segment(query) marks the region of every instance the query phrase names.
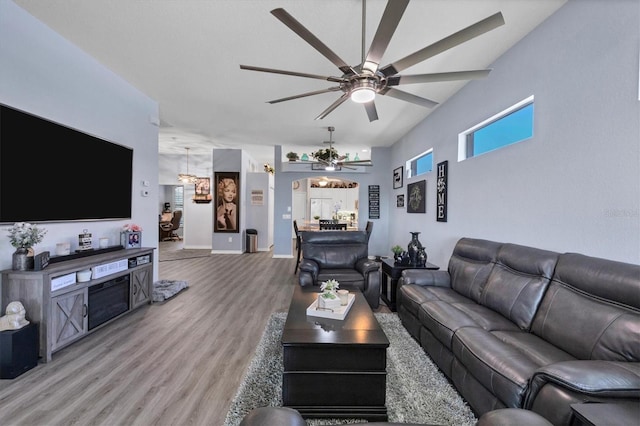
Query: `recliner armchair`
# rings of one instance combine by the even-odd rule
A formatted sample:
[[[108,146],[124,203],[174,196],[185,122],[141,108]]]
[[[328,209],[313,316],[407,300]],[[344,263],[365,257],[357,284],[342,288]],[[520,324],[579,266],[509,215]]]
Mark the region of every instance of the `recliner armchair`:
[[[368,234],[364,231],[302,231],[302,251],[303,257],[299,269],[299,285],[304,286],[320,286],[322,282],[331,279],[338,280],[341,288],[356,287],[360,289],[372,309],[378,308],[380,292],[380,264],[368,258]]]

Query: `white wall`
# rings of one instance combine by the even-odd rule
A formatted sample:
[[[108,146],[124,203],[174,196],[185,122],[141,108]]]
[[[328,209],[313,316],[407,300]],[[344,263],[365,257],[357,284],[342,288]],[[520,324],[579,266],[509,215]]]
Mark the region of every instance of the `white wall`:
[[[245,229],[255,229],[258,233],[258,251],[269,251],[273,243],[273,175],[264,172],[246,173],[247,189],[244,197],[244,207],[246,210],[246,225]],[[263,197],[263,205],[253,204],[251,198],[251,190],[262,191]]]
[[[177,233],[183,237],[183,249],[211,249],[211,234],[213,229],[212,214],[212,203],[205,203],[199,204],[192,201],[195,191],[195,184],[182,185],[178,180],[178,173],[187,173],[187,151],[183,154],[159,154],[159,182],[161,188],[184,185],[184,192],[183,225]],[[212,172],[212,154],[195,153],[190,150],[188,158],[189,167],[188,172],[197,176],[213,178]],[[162,209],[163,204],[159,201],[158,208]],[[167,195],[172,199],[173,193]]]
[[[128,221],[75,222],[42,224],[48,231],[43,241],[34,248],[37,253],[47,250],[54,254],[56,243],[67,241],[72,242],[72,250],[77,248],[78,234],[87,229],[93,234],[95,247],[99,237],[109,237],[113,245],[119,242],[119,230],[123,224],[133,222],[143,227],[143,246],[157,247],[158,233],[157,208],[158,192],[158,127],[152,123],[158,120],[158,106],[155,102],[10,1],[1,0],[0,8],[0,102],[93,135],[134,149],[133,170],[133,202],[132,219]],[[10,245],[8,237],[0,238],[0,269],[11,268],[11,255],[15,249]],[[97,159],[91,159],[93,167],[87,172],[97,175],[106,174],[107,180],[111,165],[103,164]],[[142,181],[149,181],[150,196],[142,197]],[[158,277],[155,265],[154,280]]]
[[[448,223],[435,221],[435,171],[427,174],[427,214],[408,214],[390,205],[391,214],[397,213],[397,219],[391,223],[391,244],[407,245],[410,231],[421,231],[420,240],[427,248],[429,260],[445,268],[456,240],[465,236],[522,244],[562,252],[575,252],[631,263],[640,263],[640,104],[638,100],[640,3],[626,0],[570,0],[567,4],[495,62],[487,79],[472,82],[394,145],[391,169],[403,165],[406,160],[430,147],[434,147],[434,165],[444,160],[449,161]],[[534,135],[531,140],[461,162],[457,161],[457,134],[530,95],[535,95]],[[404,182],[403,192],[407,183],[425,179],[421,176]],[[400,190],[391,191],[393,199]]]

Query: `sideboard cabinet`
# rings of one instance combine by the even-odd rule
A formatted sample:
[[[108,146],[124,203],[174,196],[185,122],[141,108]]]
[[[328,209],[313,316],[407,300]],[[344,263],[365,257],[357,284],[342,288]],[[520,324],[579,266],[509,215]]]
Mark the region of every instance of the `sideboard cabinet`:
[[[28,321],[39,324],[39,348],[42,361],[47,362],[51,360],[52,353],[72,343],[142,305],[151,303],[153,286],[153,248],[138,248],[117,250],[49,264],[45,269],[38,271],[18,271],[8,270],[2,271],[2,313],[11,301],[19,301],[25,306]],[[80,282],[76,279],[77,272],[91,270],[91,276],[88,281]]]

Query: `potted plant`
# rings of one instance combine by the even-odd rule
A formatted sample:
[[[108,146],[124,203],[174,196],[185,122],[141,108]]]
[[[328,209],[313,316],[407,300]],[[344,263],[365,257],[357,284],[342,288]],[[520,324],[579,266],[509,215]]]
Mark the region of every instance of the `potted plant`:
[[[332,309],[340,306],[341,304],[337,291],[339,287],[339,283],[336,279],[331,279],[326,281],[321,284],[321,292],[318,297],[318,307],[326,309]]]
[[[298,160],[299,158],[298,154],[295,152],[288,152],[286,155],[286,156],[290,162],[292,162]]]
[[[317,151],[312,153],[312,157],[316,159],[317,160],[328,161],[331,159],[338,159],[339,156],[337,151],[335,148],[331,147],[332,148],[321,149]]]
[[[31,248],[42,241],[47,231],[29,223],[20,222],[15,224],[7,230],[9,234],[10,244],[17,249],[16,250],[13,255],[12,266],[14,270],[26,270],[33,269],[33,257],[28,255]]]
[[[394,254],[394,260],[398,263],[400,259],[403,251],[403,248],[402,247],[398,245],[394,245],[391,249],[391,250]]]

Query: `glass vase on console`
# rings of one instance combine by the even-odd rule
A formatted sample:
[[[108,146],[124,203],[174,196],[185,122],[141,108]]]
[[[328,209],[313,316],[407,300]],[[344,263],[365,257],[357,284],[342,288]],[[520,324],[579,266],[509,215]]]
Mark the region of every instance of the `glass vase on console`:
[[[408,252],[410,259],[411,265],[416,266],[418,263],[418,253],[423,247],[421,243],[418,238],[419,232],[411,232],[412,238],[408,245]]]

